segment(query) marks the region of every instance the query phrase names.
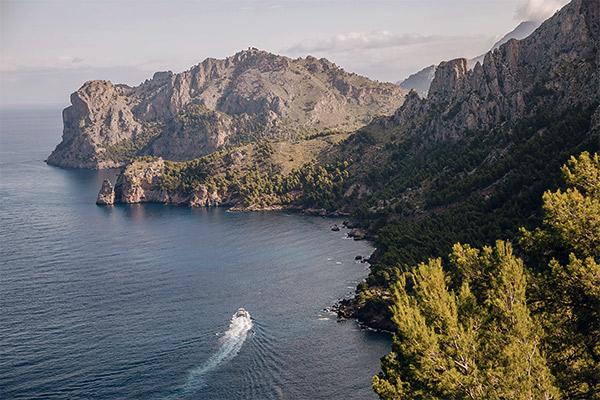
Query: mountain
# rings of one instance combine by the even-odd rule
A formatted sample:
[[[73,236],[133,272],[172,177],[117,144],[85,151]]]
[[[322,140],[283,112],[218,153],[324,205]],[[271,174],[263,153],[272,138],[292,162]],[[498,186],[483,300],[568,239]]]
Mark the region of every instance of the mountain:
[[[359,288],[357,297],[343,312],[388,328],[394,328],[383,316],[389,314],[386,289],[397,279],[399,271],[431,257],[446,257],[457,242],[483,246],[499,238],[516,240],[521,226],[530,228],[541,222],[541,199],[544,192],[561,186],[561,167],[573,155],[600,150],[600,2],[593,0],[574,0],[522,41],[512,39],[486,55],[483,64],[469,70],[465,58],[439,64],[427,99],[422,99],[413,91],[392,117],[376,119],[352,138],[357,148],[363,143],[359,161],[352,166],[352,184],[362,188],[363,199],[354,203],[352,214],[367,230],[377,235],[377,249],[368,282]]]
[[[409,127],[409,131],[441,139],[460,136],[460,132],[492,127],[507,122],[514,122],[533,113],[541,107],[554,109],[560,112],[586,99],[597,99],[600,92],[600,85],[598,69],[598,20],[593,20],[595,10],[586,2],[574,1],[567,9],[543,24],[527,38],[521,41],[511,40],[485,55],[483,64],[476,64],[473,69],[468,69],[468,61],[464,58],[441,63],[431,84],[426,101],[411,95],[390,121],[394,124],[405,125],[416,119],[426,117],[416,128]],[[582,12],[575,13],[570,10],[578,5]]]
[[[104,81],[88,81],[70,97],[72,105],[63,111],[64,128],[62,141],[47,159],[48,164],[68,168],[110,168],[123,165],[130,158],[137,155],[152,155],[178,161],[190,160],[230,146],[266,139],[282,139],[291,140],[310,133],[327,130],[352,130],[369,122],[377,114],[390,114],[403,102],[404,92],[394,84],[375,82],[352,73],[348,73],[327,60],[312,57],[291,59],[255,49],[248,49],[224,60],[208,59],[183,73],[159,72],[136,88]]]
[[[259,143],[226,149],[207,157],[185,163],[169,163],[170,183],[161,180],[163,189],[176,194],[181,190],[191,193],[203,185],[213,187],[229,198],[234,191],[243,189],[240,179],[246,182],[277,179],[284,183],[292,171],[301,171],[304,164],[320,165],[324,185],[334,192],[326,201],[317,201],[314,183],[308,188],[295,181],[286,186],[267,184],[268,194],[256,189],[253,196],[237,196],[236,204],[247,206],[280,204],[314,206],[355,213],[374,234],[379,227],[372,222],[385,217],[384,225],[394,221],[415,221],[459,207],[472,199],[494,199],[495,194],[506,190],[509,198],[518,186],[512,179],[521,178],[520,184],[539,176],[539,182],[523,186],[515,194],[524,195],[530,188],[551,184],[544,171],[577,151],[597,148],[600,118],[600,75],[599,71],[597,1],[575,0],[522,41],[512,39],[486,55],[483,63],[468,70],[466,59],[457,59],[439,64],[427,100],[412,92],[391,116],[378,117],[354,133],[323,132],[306,136],[298,141]],[[314,170],[304,171],[312,177],[299,176],[299,181],[315,182]],[[334,179],[343,175],[344,179],[338,183]],[[532,165],[539,165],[539,170],[532,170]]]
[[[421,97],[426,97],[432,80],[434,79],[437,65],[431,65],[411,75],[404,80],[398,83],[401,88],[407,92],[409,92],[414,89]]]
[[[452,265],[469,259],[478,262],[495,254],[490,247],[480,252],[456,251],[449,256],[456,242],[480,248],[500,239],[511,241],[515,254],[523,255],[518,238],[543,224],[542,196],[558,203],[582,203],[577,213],[560,211],[561,224],[545,223],[577,242],[583,234],[592,247],[598,240],[592,200],[585,200],[577,191],[565,190],[560,168],[574,155],[600,152],[600,3],[596,0],[574,0],[523,40],[512,39],[486,54],[482,63],[469,70],[466,59],[451,60],[438,65],[427,99],[412,91],[393,115],[377,117],[354,132],[320,132],[292,141],[263,141],[225,149],[192,161],[172,162],[156,157],[141,157],[128,164],[119,177],[115,189],[105,181],[98,202],[154,202],[200,206],[229,205],[237,211],[290,208],[320,215],[350,215],[344,225],[352,228],[349,236],[374,239],[377,250],[368,260],[371,264],[369,278],[358,284],[355,298],[339,303],[338,316],[355,317],[371,327],[398,332],[391,356],[382,362],[384,370],[397,362],[398,342],[417,325],[409,324],[397,331],[390,306],[398,312],[405,305],[398,300],[399,290],[424,292],[420,271],[427,265],[440,265],[433,289],[436,302],[440,287],[454,298],[470,299],[470,282],[451,285],[466,269]],[[561,257],[573,264],[572,271],[549,281],[545,294],[552,293],[562,280],[565,287],[554,296],[558,305],[575,292],[567,307],[580,307],[588,317],[574,322],[571,312],[558,311],[561,328],[548,319],[543,331],[568,346],[543,347],[552,374],[567,398],[596,398],[600,390],[597,357],[596,313],[589,314],[596,302],[580,301],[588,287],[597,300],[597,260],[587,258],[588,268],[565,253]],[[534,294],[544,278],[554,274],[561,261],[548,261],[556,255],[552,236],[537,229],[535,235],[543,244],[531,250],[543,255],[544,265],[526,260],[532,269],[527,278]],[[491,263],[468,269],[474,288],[500,274],[502,257]],[[432,331],[442,331],[436,309],[419,329],[427,339]],[[584,163],[576,169],[572,158],[571,166],[590,178],[590,192],[596,192],[597,170]],[[452,354],[447,365],[455,365],[456,330],[450,328],[451,338],[442,345]],[[496,320],[501,326],[498,337],[506,338],[505,313],[493,318],[485,311],[478,321]],[[571,230],[574,214],[584,221],[580,231]],[[524,279],[520,302],[538,303],[542,298],[525,298]],[[519,361],[527,371],[530,353],[521,353]],[[521,276],[513,270],[503,275],[508,283]],[[482,304],[490,305],[490,291],[481,291]],[[463,319],[473,330],[482,327],[469,317]],[[458,317],[480,307],[471,302]],[[503,383],[512,390],[521,387],[510,380]],[[438,342],[434,341],[432,357],[438,359]],[[385,384],[378,389],[395,396]],[[585,185],[572,175],[571,184]],[[422,316],[408,312],[409,321]],[[561,201],[561,192],[573,196]],[[447,303],[442,303],[441,312],[448,312]],[[497,373],[490,384],[496,390]],[[496,360],[485,367],[497,369]],[[413,341],[405,345],[414,352]],[[587,282],[585,288],[572,282]],[[426,259],[442,259],[422,264]],[[427,304],[421,310],[432,311]]]
[[[491,51],[492,51],[498,48],[503,44],[507,42],[511,39],[521,40],[527,37],[537,29],[541,25],[541,21],[523,21],[512,31],[508,33],[498,41],[492,46]],[[482,63],[486,54],[483,54],[479,56],[469,60],[469,65],[474,65],[478,62]]]
[[[430,85],[434,78],[437,65],[431,65],[411,75],[404,80],[398,83],[401,88],[407,92],[413,89],[422,97],[426,97],[429,90]],[[531,21],[523,21],[516,28],[507,34],[492,46],[491,51],[495,50],[505,43],[512,39],[520,40],[525,38],[535,31],[540,26],[541,22]],[[477,62],[482,63],[486,54],[468,60],[468,66],[474,66]]]
[[[297,140],[255,143],[226,149],[199,159],[181,163],[164,161],[159,158],[141,158],[128,165],[117,181],[115,190],[116,202],[153,202],[198,205],[229,204],[240,210],[283,208],[311,209],[319,213],[351,214],[350,226],[357,227],[352,233],[357,237],[371,236],[377,245],[369,278],[358,286],[356,298],[343,306],[339,314],[354,316],[376,327],[393,329],[389,316],[389,287],[398,277],[400,271],[429,257],[445,257],[456,242],[482,246],[501,238],[516,240],[520,226],[530,229],[541,222],[541,200],[543,192],[561,185],[560,168],[573,154],[600,151],[600,5],[597,0],[574,0],[522,41],[511,40],[485,55],[484,62],[469,70],[466,58],[441,63],[437,68],[428,97],[423,100],[413,91],[391,116],[380,117],[354,132],[321,132]]]
[[[507,34],[492,46],[492,51],[498,48],[503,44],[507,42],[511,39],[521,40],[527,37],[532,33],[541,25],[541,21],[523,21],[512,31]]]

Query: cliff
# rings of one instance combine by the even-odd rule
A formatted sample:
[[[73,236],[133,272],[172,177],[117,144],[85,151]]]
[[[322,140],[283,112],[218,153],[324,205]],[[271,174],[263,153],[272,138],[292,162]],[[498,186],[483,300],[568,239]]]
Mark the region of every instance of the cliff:
[[[434,140],[460,137],[466,130],[488,129],[533,115],[540,108],[551,108],[558,112],[581,102],[589,102],[600,97],[600,55],[598,51],[599,22],[598,3],[593,1],[574,0],[524,40],[511,40],[485,55],[483,63],[478,63],[470,70],[465,59],[458,59],[442,63],[438,66],[426,100],[422,100],[415,96],[409,96],[403,106],[399,108],[390,120],[391,124],[406,125],[419,118],[423,121],[409,131],[413,134],[425,135]]]
[[[158,72],[149,80],[136,87],[116,85],[106,81],[88,81],[71,96],[71,106],[63,111],[64,127],[62,141],[47,159],[49,164],[67,168],[110,168],[124,165],[129,158],[138,155],[159,156],[170,160],[183,161],[199,157],[231,145],[238,145],[268,139],[290,140],[308,133],[329,130],[351,130],[370,122],[373,116],[392,113],[403,102],[404,93],[397,85],[376,82],[345,71],[329,61],[312,57],[295,59],[279,56],[255,49],[250,49],[223,60],[209,59],[182,73]]]
[[[200,186],[190,193],[172,192],[163,186],[163,172],[165,161],[161,158],[145,157],[129,163],[118,176],[114,190],[109,179],[105,180],[98,196],[97,205],[110,205],[120,203],[159,203],[199,207],[228,205],[232,204],[228,198],[223,198],[215,188],[208,188],[204,186]]]
[[[522,157],[559,162],[562,155],[542,142],[556,136],[563,136],[561,152],[572,154],[587,146],[591,151],[597,140],[600,109],[600,56],[598,52],[599,22],[598,3],[590,0],[574,0],[523,41],[510,40],[485,56],[484,62],[469,69],[467,59],[452,60],[438,65],[427,99],[422,99],[413,90],[392,116],[375,118],[372,123],[337,143],[315,146],[318,140],[300,141],[283,148],[280,141],[263,157],[250,156],[260,167],[255,172],[249,164],[240,169],[231,153],[201,162],[212,167],[199,170],[182,167],[175,173],[204,184],[206,177],[218,170],[223,178],[227,169],[238,178],[249,182],[248,172],[254,171],[253,179],[271,179],[278,174],[285,180],[292,168],[273,160],[294,160],[294,168],[299,169],[313,158],[323,167],[343,161],[348,175],[327,204],[347,213],[369,198],[368,211],[374,215],[391,213],[387,220],[402,219],[416,220],[457,207],[469,198],[488,198],[514,175]],[[186,130],[187,124],[222,127],[218,132],[238,132],[239,116],[204,108],[172,120],[173,128],[165,128],[163,132],[179,132],[172,137],[164,133],[145,148],[147,152],[161,143],[169,154],[183,152],[193,130]],[[224,108],[232,113],[239,101],[232,95],[223,100]],[[271,194],[257,193],[253,201],[272,204]],[[216,134],[213,141],[204,141],[215,151],[225,139]],[[287,197],[278,192],[277,201],[292,204],[299,196]],[[315,59],[295,61],[316,72]],[[267,61],[287,60],[270,55]],[[173,202],[181,204],[186,202],[175,196]],[[265,70],[279,67],[262,65]],[[168,73],[159,79],[171,79]],[[169,202],[162,196],[157,202]],[[329,64],[319,59],[321,67]],[[455,159],[447,159],[450,152]],[[349,93],[355,90],[345,87]]]
[[[398,83],[401,88],[407,92],[409,92],[414,89],[422,98],[427,97],[430,86],[435,76],[437,65],[431,65],[409,76],[409,77]],[[523,21],[514,29],[505,35],[493,45],[490,51],[492,51],[498,48],[503,44],[512,39],[521,40],[527,37],[532,33],[540,26],[541,22],[535,21]],[[485,54],[468,60],[468,64],[473,66],[484,61]]]

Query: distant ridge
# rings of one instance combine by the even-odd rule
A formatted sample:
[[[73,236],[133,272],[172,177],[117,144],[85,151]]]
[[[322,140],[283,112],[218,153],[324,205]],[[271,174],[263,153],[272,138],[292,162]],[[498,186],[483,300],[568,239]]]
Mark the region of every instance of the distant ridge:
[[[115,85],[107,81],[88,81],[70,97],[72,105],[63,111],[64,128],[62,140],[47,160],[48,164],[68,168],[111,168],[121,166],[130,158],[137,155],[154,155],[177,161],[190,160],[226,147],[266,139],[293,139],[308,133],[326,130],[352,130],[371,121],[373,115],[390,114],[403,103],[404,93],[398,86],[388,83],[381,83],[347,72],[325,59],[311,57],[292,59],[251,48],[222,60],[210,58],[182,73],[159,72],[139,86]]]
[[[431,65],[411,75],[403,81],[398,82],[400,87],[407,92],[413,89],[422,97],[426,97],[434,77],[437,69],[437,65]],[[514,29],[493,45],[490,51],[492,51],[498,48],[505,43],[512,39],[520,40],[525,38],[535,31],[541,24],[541,22],[529,21],[522,22]],[[470,68],[471,68],[478,62],[483,62],[485,55],[485,53],[475,58],[467,60]]]

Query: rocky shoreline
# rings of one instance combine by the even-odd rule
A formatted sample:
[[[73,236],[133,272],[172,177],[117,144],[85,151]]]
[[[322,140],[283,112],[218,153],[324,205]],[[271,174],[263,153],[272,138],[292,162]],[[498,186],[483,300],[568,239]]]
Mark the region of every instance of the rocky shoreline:
[[[353,298],[349,299],[342,299],[335,303],[331,310],[331,311],[336,312],[338,320],[351,319],[356,319],[362,329],[367,329],[379,332],[384,332],[392,334],[396,332],[396,326],[392,321],[379,314],[361,312],[361,309],[353,302]]]
[[[107,206],[117,204],[154,203],[196,207],[215,207],[219,206],[228,207],[228,212],[279,211],[283,210],[299,212],[305,215],[324,217],[347,217],[341,225],[335,224],[330,227],[332,231],[340,231],[340,226],[349,229],[347,236],[356,240],[376,240],[376,236],[371,234],[365,230],[345,212],[337,211],[331,211],[321,208],[306,208],[296,205],[275,205],[263,206],[238,204],[233,198],[219,194],[216,189],[211,190],[205,187],[200,188],[189,195],[168,192],[160,187],[159,180],[164,161],[160,158],[149,162],[134,162],[129,164],[118,177],[114,187],[109,179],[104,180],[96,201],[97,205]],[[336,313],[339,319],[357,319],[361,328],[389,332],[393,332],[395,328],[392,322],[378,314],[365,312],[356,305],[352,298],[340,300],[333,305],[330,310]],[[357,255],[356,261],[372,263],[374,257],[366,258]]]

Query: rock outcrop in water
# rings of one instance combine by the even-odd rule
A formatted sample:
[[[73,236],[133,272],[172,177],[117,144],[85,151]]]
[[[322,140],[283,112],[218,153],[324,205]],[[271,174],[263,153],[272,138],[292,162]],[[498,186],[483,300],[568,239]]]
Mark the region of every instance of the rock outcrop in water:
[[[395,84],[375,82],[363,77],[346,72],[327,60],[310,57],[296,60],[250,48],[224,60],[208,59],[183,73],[159,72],[136,88],[104,81],[88,81],[70,97],[72,105],[63,111],[64,129],[62,141],[47,159],[48,164],[68,168],[89,168],[100,169],[121,166],[130,158],[137,155],[153,155],[176,161],[190,160],[218,150],[227,145],[236,145],[268,139],[293,139],[308,133],[326,130],[352,130],[367,123],[377,114],[390,114],[402,104],[405,93]]]
[[[97,205],[108,205],[118,203],[158,203],[180,205],[195,207],[218,206],[231,204],[230,199],[222,197],[216,190],[201,186],[190,194],[172,193],[163,188],[162,183],[164,162],[162,158],[146,158],[132,162],[126,166],[118,177],[113,191],[110,180],[105,180],[98,196]]]
[[[114,189],[109,179],[104,179],[101,189],[97,197],[96,204],[101,205],[110,205],[114,204],[115,200],[115,194]]]

